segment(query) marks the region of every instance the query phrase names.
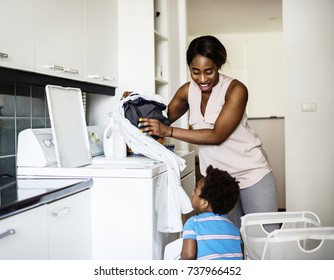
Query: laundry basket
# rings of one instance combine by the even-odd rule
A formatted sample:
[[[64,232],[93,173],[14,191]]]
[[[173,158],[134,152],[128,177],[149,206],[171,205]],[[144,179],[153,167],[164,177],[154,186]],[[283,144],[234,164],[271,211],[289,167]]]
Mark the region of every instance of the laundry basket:
[[[240,230],[244,245],[244,251],[245,259],[263,259],[264,257],[268,257],[268,254],[263,252],[266,250],[270,250],[272,246],[268,246],[267,242],[273,243],[275,242],[282,243],[283,237],[278,237],[279,233],[285,230],[291,229],[291,230],[321,227],[320,219],[315,213],[308,211],[301,211],[299,212],[277,212],[257,213],[247,214],[241,218],[241,226]],[[270,233],[263,226],[270,224],[278,224],[280,228]],[[280,257],[276,256],[276,258],[283,259],[283,256]],[[294,232],[295,236],[298,232]],[[303,243],[311,243],[306,241]],[[277,232],[277,235],[273,234]],[[306,244],[302,245],[306,247]]]
[[[179,260],[182,248],[183,240],[182,238],[179,238],[169,243],[165,246],[164,256],[164,260]]]
[[[280,260],[334,260],[334,227],[315,227],[311,228],[303,228],[276,230],[269,234],[265,242],[265,243],[261,259]]]

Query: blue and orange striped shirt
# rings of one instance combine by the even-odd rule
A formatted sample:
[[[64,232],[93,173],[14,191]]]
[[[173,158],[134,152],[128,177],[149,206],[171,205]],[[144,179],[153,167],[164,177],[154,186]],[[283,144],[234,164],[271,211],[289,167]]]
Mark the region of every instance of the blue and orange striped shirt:
[[[210,259],[215,260],[239,260],[243,259],[241,244],[240,230],[227,218],[227,215],[214,214],[213,212],[206,212],[189,218],[185,223],[183,231],[183,239],[194,239],[197,243],[197,255],[196,259],[201,260],[206,260]]]

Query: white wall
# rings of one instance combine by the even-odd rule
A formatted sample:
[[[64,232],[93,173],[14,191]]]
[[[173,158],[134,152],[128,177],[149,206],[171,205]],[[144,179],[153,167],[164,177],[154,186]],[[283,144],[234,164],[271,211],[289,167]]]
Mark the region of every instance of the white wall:
[[[284,81],[285,103],[285,132],[286,154],[286,200],[287,210],[308,210],[313,211],[319,215],[323,225],[334,226],[334,126],[333,122],[334,86],[333,80],[334,66],[334,19],[333,15],[334,7],[334,0],[283,0]],[[301,112],[302,103],[317,103],[317,112]]]

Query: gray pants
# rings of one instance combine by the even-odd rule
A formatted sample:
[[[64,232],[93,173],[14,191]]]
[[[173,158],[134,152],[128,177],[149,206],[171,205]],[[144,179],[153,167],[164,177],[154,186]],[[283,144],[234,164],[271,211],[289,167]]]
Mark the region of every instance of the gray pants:
[[[232,209],[228,215],[230,219],[236,226],[240,228],[241,224],[240,217],[246,214],[252,213],[267,212],[278,212],[277,192],[277,188],[275,179],[272,172],[271,172],[266,175],[257,183],[247,188],[240,190],[240,198],[233,210]],[[264,228],[269,232],[279,227],[277,225],[270,225]]]

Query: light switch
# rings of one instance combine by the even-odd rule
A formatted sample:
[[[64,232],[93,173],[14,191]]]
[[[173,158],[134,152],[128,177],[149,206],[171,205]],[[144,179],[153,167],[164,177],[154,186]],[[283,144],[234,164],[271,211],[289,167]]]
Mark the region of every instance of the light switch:
[[[315,103],[303,103],[302,106],[302,112],[316,112],[317,110],[317,104]]]

